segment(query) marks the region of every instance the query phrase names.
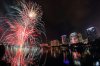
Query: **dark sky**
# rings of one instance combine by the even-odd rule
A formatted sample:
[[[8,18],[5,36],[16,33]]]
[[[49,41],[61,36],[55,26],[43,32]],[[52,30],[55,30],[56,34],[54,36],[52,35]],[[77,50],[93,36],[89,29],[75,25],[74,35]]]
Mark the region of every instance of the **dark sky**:
[[[43,13],[43,17],[42,19],[45,23],[45,25],[47,37],[50,40],[54,39],[58,38],[56,39],[60,38],[60,36],[64,34],[68,35],[71,32],[75,31],[84,32],[85,29],[90,26],[95,26],[98,30],[99,33],[100,31],[99,32],[100,21],[99,23],[100,19],[100,0],[34,0],[32,1],[36,2],[42,6]],[[13,0],[0,0],[0,4],[1,4],[0,8],[1,12],[5,10],[5,8],[3,6],[4,3],[12,3]]]

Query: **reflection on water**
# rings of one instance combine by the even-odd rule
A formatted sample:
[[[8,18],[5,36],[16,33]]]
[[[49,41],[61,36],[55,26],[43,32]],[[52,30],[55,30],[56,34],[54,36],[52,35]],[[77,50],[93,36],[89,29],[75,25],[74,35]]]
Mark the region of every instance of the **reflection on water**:
[[[46,45],[41,47],[43,52],[39,63],[39,66],[87,66],[85,65],[92,66],[99,66],[100,64],[100,54],[97,47],[93,46],[83,45],[72,45],[69,47],[66,45],[51,46],[50,46],[46,44],[44,44]],[[1,65],[1,62],[4,63],[3,61],[0,61],[0,63]],[[4,65],[7,66],[11,66],[9,65]],[[1,48],[2,50],[2,45]]]
[[[95,50],[94,49],[93,47],[90,47],[87,45],[88,46],[84,45],[75,45],[77,46],[74,45],[69,48],[67,45],[58,45],[60,46],[55,46],[43,47],[43,52],[44,50],[43,57],[44,55],[45,64],[44,62],[41,64],[44,64],[44,66],[57,66],[55,65],[60,66],[82,66],[86,65],[91,66],[95,66],[99,65],[100,60],[100,56],[98,56],[98,52],[95,52],[95,55],[94,52],[91,50]]]
[[[51,56],[56,58],[60,55],[61,49],[60,51],[60,47],[51,47],[50,50],[51,48],[50,54],[51,52]]]

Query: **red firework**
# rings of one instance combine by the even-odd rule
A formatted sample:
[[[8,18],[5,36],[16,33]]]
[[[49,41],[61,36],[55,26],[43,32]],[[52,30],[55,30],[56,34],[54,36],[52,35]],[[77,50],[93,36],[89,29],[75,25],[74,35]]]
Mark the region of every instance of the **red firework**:
[[[7,50],[5,54],[4,59],[6,59],[10,62],[12,66],[27,66],[28,63],[32,63],[30,62],[34,59],[31,60],[31,57],[32,59],[35,55],[35,53],[38,48],[33,45],[34,43],[35,45],[40,41],[36,41],[36,37],[40,36],[42,31],[38,30],[36,26],[38,24],[40,24],[38,20],[40,20],[40,18],[42,14],[40,11],[40,10],[39,6],[35,3],[31,3],[29,2],[28,4],[24,2],[19,2],[21,6],[21,9],[17,8],[18,9],[14,8],[19,11],[17,12],[20,13],[16,16],[20,16],[20,19],[14,20],[12,24],[9,20],[6,20],[6,23],[11,27],[5,32],[4,33],[4,34],[1,39],[4,44],[6,44],[6,50]],[[9,49],[8,45],[11,46]],[[25,56],[29,55],[28,56],[28,57]]]

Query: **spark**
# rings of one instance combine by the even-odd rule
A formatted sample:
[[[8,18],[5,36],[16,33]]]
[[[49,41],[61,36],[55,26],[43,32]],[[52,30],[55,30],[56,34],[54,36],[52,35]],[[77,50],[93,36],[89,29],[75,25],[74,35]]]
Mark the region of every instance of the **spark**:
[[[16,10],[18,14],[16,16],[17,19],[13,19],[15,18],[8,20],[10,19],[5,19],[7,20],[3,19],[5,20],[6,24],[7,24],[11,27],[7,29],[4,33],[1,38],[1,42],[3,42],[4,46],[5,44],[6,50],[5,54],[4,59],[11,63],[12,66],[27,66],[28,64],[32,64],[31,63],[34,59],[34,57],[39,55],[40,53],[38,52],[42,49],[39,46],[41,39],[38,38],[40,37],[43,33],[45,37],[44,26],[41,22],[40,23],[41,19],[42,13],[40,8],[39,5],[35,4],[37,3],[33,3],[31,2],[27,3],[23,1],[21,1],[17,3],[19,4],[21,8],[13,7],[12,8]],[[41,27],[38,27],[39,26]]]
[[[32,18],[36,18],[37,14],[34,12],[29,12],[29,17]]]

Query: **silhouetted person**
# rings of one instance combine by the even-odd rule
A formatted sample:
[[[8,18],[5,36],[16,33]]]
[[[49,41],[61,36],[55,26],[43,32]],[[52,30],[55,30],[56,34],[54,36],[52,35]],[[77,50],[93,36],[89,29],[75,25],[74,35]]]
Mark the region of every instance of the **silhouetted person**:
[[[4,45],[0,45],[0,66],[8,66],[6,62],[3,60],[2,59],[5,53],[5,49]]]

